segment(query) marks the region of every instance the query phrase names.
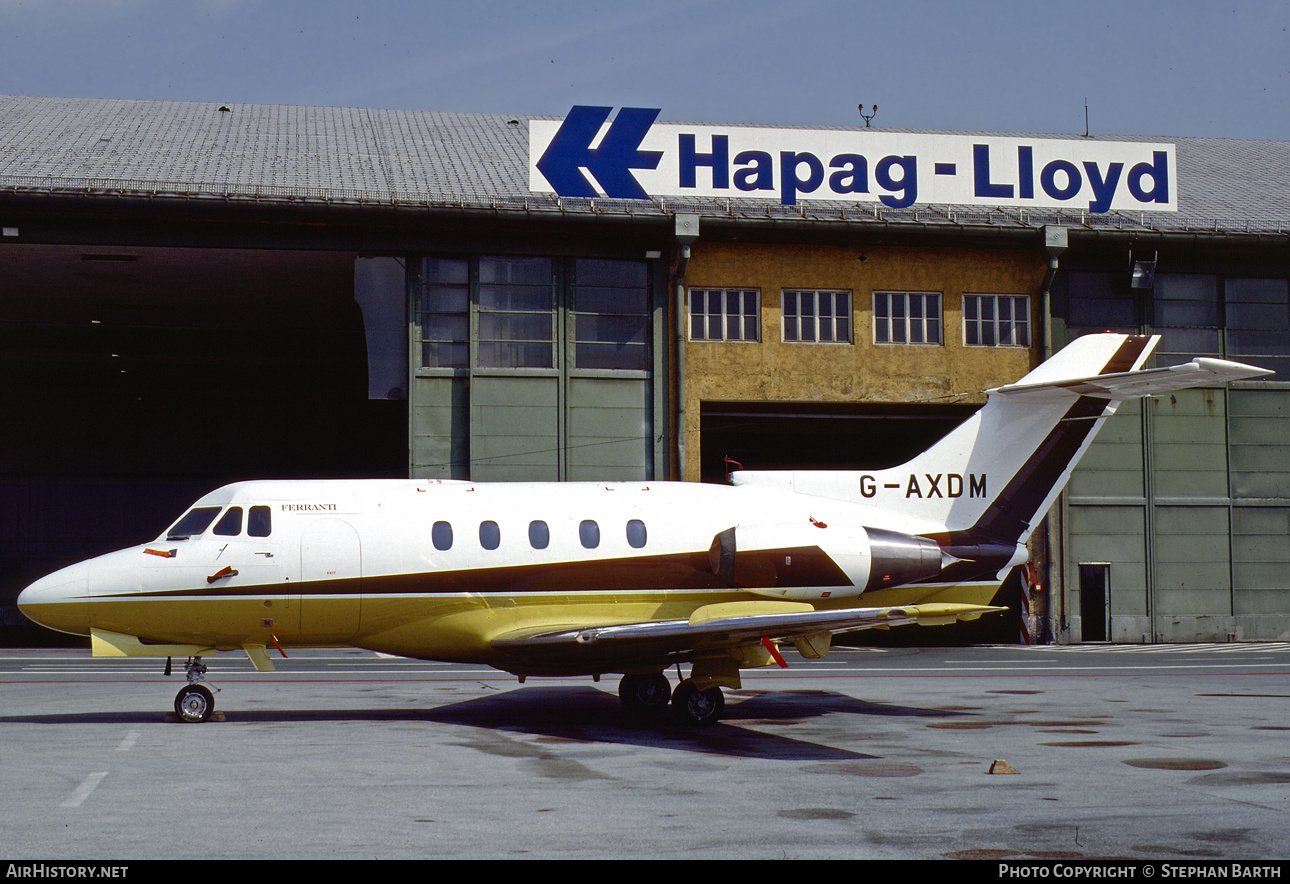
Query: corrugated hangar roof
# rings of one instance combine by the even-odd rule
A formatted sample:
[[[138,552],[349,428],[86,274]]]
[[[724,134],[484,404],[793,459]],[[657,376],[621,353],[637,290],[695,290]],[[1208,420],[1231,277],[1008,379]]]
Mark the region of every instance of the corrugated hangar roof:
[[[1254,235],[1290,233],[1290,142],[1102,135],[1102,140],[1174,143],[1177,157],[1177,212],[1113,212],[1095,215],[1086,211],[922,205],[899,210],[871,203],[831,203],[806,199],[788,207],[775,200],[666,197],[641,200],[560,198],[528,191],[529,120],[548,118],[486,114],[188,102],[0,96],[0,193],[34,193],[420,206],[433,210],[482,209],[561,214],[659,216],[677,212],[698,212],[706,217],[962,227],[1031,228],[1053,223],[1083,229],[1175,233]],[[1021,137],[1068,138],[1072,136],[1020,133]]]

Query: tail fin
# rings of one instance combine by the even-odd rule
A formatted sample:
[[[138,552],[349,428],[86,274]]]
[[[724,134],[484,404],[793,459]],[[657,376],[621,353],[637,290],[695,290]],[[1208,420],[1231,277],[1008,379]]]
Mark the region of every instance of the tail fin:
[[[903,516],[921,533],[938,535],[945,546],[995,546],[1012,550],[1024,543],[1069,480],[1072,471],[1102,425],[1123,399],[1269,374],[1265,370],[1221,360],[1202,359],[1170,368],[1141,370],[1159,337],[1100,334],[1079,338],[1016,383],[990,390],[986,405],[932,447],[899,467],[871,472],[835,471],[793,471],[790,484],[796,492],[864,503]],[[784,484],[783,474],[735,473],[735,484]]]

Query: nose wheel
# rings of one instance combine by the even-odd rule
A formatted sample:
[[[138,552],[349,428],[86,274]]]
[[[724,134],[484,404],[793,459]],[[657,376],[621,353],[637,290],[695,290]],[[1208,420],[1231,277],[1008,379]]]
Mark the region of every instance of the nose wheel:
[[[177,716],[181,721],[191,723],[207,722],[214,710],[214,700],[212,692],[202,684],[194,684],[186,686],[179,691],[174,702],[174,708]]]
[[[180,721],[188,723],[200,723],[209,720],[215,709],[214,695],[211,689],[204,683],[207,670],[200,657],[189,657],[185,664],[185,671],[188,682],[175,696],[174,709],[177,717]]]

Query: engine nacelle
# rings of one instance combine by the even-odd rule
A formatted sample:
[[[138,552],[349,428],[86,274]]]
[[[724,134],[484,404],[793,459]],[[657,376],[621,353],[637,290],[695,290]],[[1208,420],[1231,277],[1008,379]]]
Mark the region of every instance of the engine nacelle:
[[[717,534],[708,553],[711,570],[727,585],[768,597],[803,600],[859,596],[869,590],[898,586],[938,576],[944,564],[955,559],[945,556],[936,540],[883,529],[833,525],[814,522],[737,526]]]

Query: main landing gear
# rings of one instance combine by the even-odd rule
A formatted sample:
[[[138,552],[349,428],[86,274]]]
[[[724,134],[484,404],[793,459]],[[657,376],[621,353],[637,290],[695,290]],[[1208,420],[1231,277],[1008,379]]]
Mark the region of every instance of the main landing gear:
[[[697,725],[712,725],[719,720],[724,709],[724,697],[720,687],[714,686],[701,690],[692,679],[681,680],[674,692],[670,690],[670,683],[662,672],[644,675],[632,674],[624,675],[619,685],[619,696],[624,705],[632,712],[650,714],[661,712],[670,703],[674,714],[684,722]]]
[[[207,721],[214,712],[214,696],[212,690],[204,683],[207,670],[200,657],[189,657],[185,664],[185,671],[188,683],[177,694],[174,703],[174,711],[181,722],[198,723]],[[166,671],[169,675],[170,664],[168,659]]]

